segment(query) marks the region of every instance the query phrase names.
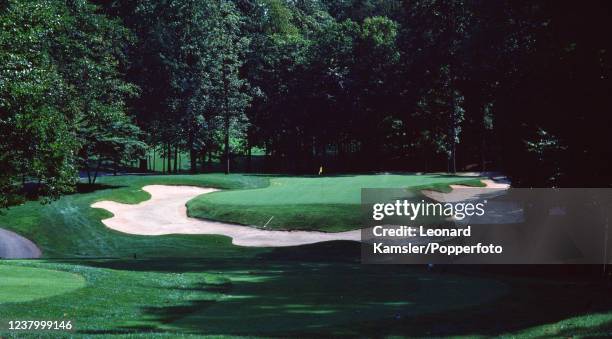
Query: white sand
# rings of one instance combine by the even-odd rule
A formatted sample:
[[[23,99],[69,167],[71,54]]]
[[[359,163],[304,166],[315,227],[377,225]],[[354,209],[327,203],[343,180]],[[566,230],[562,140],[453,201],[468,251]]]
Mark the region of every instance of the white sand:
[[[490,198],[503,194],[511,186],[507,183],[494,181],[490,179],[480,180],[487,186],[483,187],[475,187],[460,185],[450,185],[452,192],[444,193],[428,190],[422,190],[423,194],[431,199],[441,202],[457,202]]]
[[[107,227],[125,233],[141,235],[192,234],[211,234],[224,235],[232,238],[232,243],[236,245],[258,247],[274,247],[293,246],[335,240],[345,240],[360,241],[360,230],[337,233],[330,233],[311,231],[276,231],[260,229],[254,227],[192,218],[187,217],[186,202],[199,195],[215,192],[215,189],[183,186],[150,185],[142,188],[151,194],[151,199],[135,205],[104,201],[94,203],[92,207],[105,209],[114,214],[112,218],[101,220]]]

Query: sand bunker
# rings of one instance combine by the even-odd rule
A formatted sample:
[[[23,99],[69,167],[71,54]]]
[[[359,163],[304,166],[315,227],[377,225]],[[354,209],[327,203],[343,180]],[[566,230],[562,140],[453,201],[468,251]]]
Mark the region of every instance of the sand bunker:
[[[422,193],[429,198],[441,202],[458,202],[482,199],[491,198],[504,194],[506,190],[511,186],[508,183],[500,182],[489,179],[480,180],[485,184],[485,187],[475,187],[460,185],[450,185],[452,191],[448,193],[444,193],[430,190],[421,190]]]
[[[486,187],[474,187],[459,185],[450,185],[452,191],[447,193],[425,190],[421,191],[424,195],[439,202],[449,203],[479,201],[487,201],[486,210],[484,216],[469,216],[461,220],[452,219],[455,223],[466,225],[471,224],[509,224],[520,223],[524,221],[524,211],[518,203],[510,201],[497,201],[493,198],[506,194],[511,185],[506,180],[496,181],[489,179],[482,180]]]
[[[104,201],[94,203],[92,207],[105,209],[114,214],[112,218],[101,220],[107,227],[125,233],[141,235],[198,234],[209,234],[224,235],[232,238],[233,244],[242,246],[263,247],[277,247],[292,246],[337,240],[345,240],[360,241],[360,230],[337,233],[330,233],[311,231],[277,231],[260,229],[253,227],[187,217],[186,202],[197,196],[218,191],[214,189],[184,186],[149,185],[142,188],[151,194],[151,199],[135,205]]]

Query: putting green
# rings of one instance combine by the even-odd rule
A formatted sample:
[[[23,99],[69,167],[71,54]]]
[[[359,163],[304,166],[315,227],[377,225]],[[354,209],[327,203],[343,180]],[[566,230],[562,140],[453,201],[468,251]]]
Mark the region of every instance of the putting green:
[[[436,174],[421,175],[393,174],[379,174],[375,175],[342,175],[323,177],[270,177],[268,186],[251,189],[229,190],[198,196],[187,203],[189,217],[194,217],[255,226],[271,229],[300,230],[313,230],[331,232],[338,232],[359,229],[362,225],[360,204],[362,188],[432,188],[440,190],[450,190],[449,184],[465,184],[475,186],[483,185],[478,178]]]
[[[429,187],[446,186],[450,184],[463,183],[474,184],[479,182],[473,178],[434,174],[424,175],[408,175],[380,174],[378,175],[344,175],[325,177],[281,177],[271,178],[269,186],[255,189],[223,191],[206,197],[210,202],[221,204],[246,205],[286,205],[309,204],[360,204],[361,188],[397,188],[425,186]]]
[[[79,275],[71,273],[38,268],[24,267],[0,264],[0,304],[24,302],[53,296],[69,292],[85,286],[85,279]]]

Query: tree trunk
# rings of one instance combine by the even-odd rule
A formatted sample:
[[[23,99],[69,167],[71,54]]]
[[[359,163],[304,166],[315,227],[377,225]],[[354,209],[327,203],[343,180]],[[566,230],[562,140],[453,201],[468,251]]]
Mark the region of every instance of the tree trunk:
[[[197,172],[197,154],[195,150],[191,148],[190,153],[190,166],[192,174]]]
[[[166,146],[167,150],[167,155],[166,153],[167,159],[167,173],[170,174],[172,169],[171,158],[171,146],[169,142],[168,142]]]
[[[225,130],[225,137],[224,146],[225,144],[224,156],[226,165],[225,170],[225,174],[229,174],[230,172],[230,161],[229,140],[229,118],[226,117]]]
[[[154,146],[153,148],[153,152],[152,167],[152,171],[155,172],[156,168],[155,163],[156,165],[156,150]]]
[[[200,159],[200,166],[202,173],[206,172],[206,150],[203,150],[202,153],[202,159]]]
[[[458,114],[458,99],[455,90],[451,88],[452,94],[452,103],[450,121],[451,130],[450,131],[451,142],[449,164],[449,171],[452,173],[456,173],[456,148],[458,136],[459,119]]]
[[[230,159],[229,140],[230,120],[229,97],[228,99],[229,86],[225,66],[224,64],[222,75],[223,73],[224,97],[224,103],[225,117],[224,126],[225,138],[224,142],[225,148],[224,152],[225,154],[225,159],[226,165],[225,170],[225,174],[230,174]]]
[[[248,154],[247,163],[247,172],[251,172],[253,170],[251,169],[252,163],[252,148],[249,146],[247,150],[247,156]]]
[[[91,186],[92,182],[91,171],[89,165],[89,159],[86,159],[85,161],[86,171],[88,178],[88,184],[90,184]]]
[[[194,140],[193,135],[190,135],[189,146],[190,166],[190,171],[192,174],[197,172],[197,153],[194,146]]]
[[[173,171],[175,174],[178,173],[178,146],[175,146],[174,159],[174,171]]]
[[[99,160],[96,168],[94,174],[93,179],[91,183],[91,184],[95,184],[98,174],[99,170],[101,166],[102,161],[100,160]]]

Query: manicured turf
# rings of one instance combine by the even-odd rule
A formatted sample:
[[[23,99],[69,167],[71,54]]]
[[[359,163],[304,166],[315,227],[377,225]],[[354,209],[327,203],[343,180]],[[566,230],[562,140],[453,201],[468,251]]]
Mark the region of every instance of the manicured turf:
[[[65,272],[37,268],[25,267],[15,267],[0,263],[0,304],[8,303],[25,302],[61,294],[66,293],[85,286],[85,280],[78,275]]]
[[[219,236],[132,236],[109,230],[99,221],[109,213],[88,207],[95,201],[106,200],[135,203],[148,198],[148,194],[139,188],[148,183],[198,185],[255,192],[277,181],[292,182],[307,195],[314,185],[306,178],[211,174],[192,176],[131,176],[102,178],[103,188],[89,193],[73,194],[47,205],[32,202],[13,208],[0,217],[0,225],[29,237],[41,247],[44,255],[56,259],[44,261],[7,261],[0,265],[0,298],[22,298],[0,304],[0,319],[72,319],[78,335],[124,335],[139,337],[175,337],[180,334],[223,336],[246,335],[269,337],[355,336],[360,335],[373,337],[394,336],[490,335],[507,332],[509,336],[534,336],[584,334],[604,335],[611,326],[612,318],[609,289],[599,283],[576,283],[566,278],[543,280],[526,275],[522,278],[466,271],[461,267],[435,267],[432,272],[421,266],[359,264],[359,244],[351,242],[334,242],[287,248],[249,248],[233,246],[228,238]],[[2,292],[2,277],[40,277],[42,273],[56,289],[41,287],[36,289],[54,292],[38,299],[26,301],[36,293],[20,288],[15,292]],[[352,201],[356,177],[349,177],[323,198],[331,202]],[[294,202],[306,203],[308,198],[295,195]],[[57,292],[63,285],[73,288],[78,281],[79,288]],[[115,259],[74,259],[74,257],[102,257]],[[60,276],[69,279],[65,284],[56,283]],[[0,337],[11,335],[0,329]],[[83,288],[79,275],[87,282]],[[429,184],[418,180],[412,184]],[[258,206],[253,199],[248,205]]]
[[[236,199],[243,195],[247,196],[249,205],[229,204],[216,204],[205,210],[210,211],[221,220],[227,220],[259,225],[263,217],[269,218],[268,211],[272,208],[285,213],[276,213],[271,225],[302,223],[305,228],[319,228],[330,231],[338,230],[338,227],[325,227],[333,220],[346,227],[355,228],[360,226],[358,204],[360,186],[385,185],[379,187],[390,187],[395,184],[411,185],[439,184],[443,182],[465,181],[464,178],[441,176],[380,175],[327,177],[323,178],[279,177],[233,174],[206,174],[200,175],[152,176],[116,176],[102,177],[97,190],[86,194],[71,194],[45,206],[33,201],[12,208],[0,217],[0,226],[16,232],[35,242],[42,249],[44,257],[151,257],[200,257],[208,255],[215,249],[227,256],[242,256],[246,253],[258,253],[261,249],[243,249],[227,245],[230,239],[220,236],[191,236],[179,235],[156,237],[127,235],[106,228],[99,220],[112,216],[108,211],[89,207],[94,201],[109,200],[127,203],[137,203],[149,198],[149,194],[140,188],[149,184],[175,184],[213,187],[228,190],[217,194],[229,194],[236,190]],[[282,194],[290,199],[292,189],[304,196],[321,189],[315,187],[331,186],[334,181],[341,182],[334,187],[338,193],[324,201],[337,202],[347,200],[343,205],[302,204],[296,196],[291,204],[278,205],[279,200],[274,200],[274,204],[251,205],[260,191],[262,201]],[[201,206],[206,200],[198,199],[189,205],[191,215],[201,216],[193,205]],[[261,188],[276,188],[279,182],[283,184],[278,194]],[[305,203],[308,198],[301,198]]]
[[[271,177],[269,186],[255,189],[223,191],[201,196],[191,200],[188,204],[188,211],[190,216],[224,221],[277,229],[295,229],[318,230],[334,232],[361,228],[360,200],[362,188],[432,188],[440,190],[448,190],[448,184],[459,183],[476,186],[481,185],[480,181],[472,178],[443,175],[387,175],[348,175],[321,177]]]

